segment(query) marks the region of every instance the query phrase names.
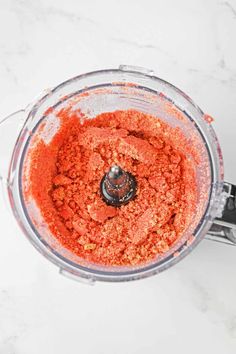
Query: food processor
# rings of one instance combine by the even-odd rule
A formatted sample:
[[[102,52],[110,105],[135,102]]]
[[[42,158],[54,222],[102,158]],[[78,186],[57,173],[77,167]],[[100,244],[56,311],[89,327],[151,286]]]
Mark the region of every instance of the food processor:
[[[207,238],[232,245],[236,245],[236,185],[224,182],[223,160],[220,146],[212,126],[212,118],[207,115],[183,92],[169,83],[155,76],[153,71],[138,67],[121,65],[118,69],[101,70],[77,76],[53,88],[46,91],[36,100],[25,108],[7,117],[0,122],[0,177],[5,201],[10,207],[22,231],[37,250],[49,260],[59,267],[60,273],[74,279],[92,283],[98,280],[115,282],[141,279],[158,273],[172,266],[192,251],[203,238]],[[133,109],[157,117],[172,126],[179,128],[188,140],[189,146],[198,153],[198,160],[196,164],[197,188],[198,199],[197,210],[188,228],[166,253],[159,255],[149,263],[132,266],[108,266],[92,263],[80,258],[61,245],[57,239],[51,233],[34,200],[27,202],[24,193],[30,183],[28,173],[32,162],[30,154],[38,138],[42,139],[47,145],[61,127],[56,114],[61,108],[71,106],[74,111],[78,110],[87,119],[92,119],[101,113]]]

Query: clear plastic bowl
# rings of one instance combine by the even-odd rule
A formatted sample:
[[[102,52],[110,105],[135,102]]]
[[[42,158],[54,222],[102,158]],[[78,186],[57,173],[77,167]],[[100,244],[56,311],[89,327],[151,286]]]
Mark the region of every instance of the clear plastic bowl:
[[[13,130],[11,146],[8,150],[9,159],[5,161],[6,182],[11,207],[17,220],[28,239],[43,255],[60,268],[61,273],[79,279],[84,279],[91,283],[96,280],[109,281],[126,281],[143,278],[160,272],[175,264],[190,252],[204,237],[212,225],[214,219],[222,213],[226,198],[223,188],[223,167],[221,151],[218,141],[212,127],[199,107],[185,94],[169,83],[154,76],[152,71],[134,67],[121,66],[119,69],[98,71],[78,76],[69,80],[50,90],[35,102],[25,109],[11,116],[6,125],[8,130]],[[136,266],[122,267],[111,267],[98,265],[87,262],[73,254],[62,246],[50,232],[35,203],[29,203],[25,200],[23,190],[28,183],[27,170],[31,163],[29,152],[33,143],[33,137],[40,131],[41,137],[48,142],[58,129],[58,121],[53,113],[44,114],[51,106],[56,110],[69,104],[73,104],[74,109],[80,109],[85,115],[91,119],[100,113],[123,109],[135,109],[158,117],[174,126],[178,126],[189,140],[194,149],[199,152],[200,163],[196,166],[197,172],[198,194],[198,208],[188,229],[177,243],[173,245],[169,251],[148,264]],[[10,151],[14,144],[14,153]],[[42,130],[41,122],[45,122]]]

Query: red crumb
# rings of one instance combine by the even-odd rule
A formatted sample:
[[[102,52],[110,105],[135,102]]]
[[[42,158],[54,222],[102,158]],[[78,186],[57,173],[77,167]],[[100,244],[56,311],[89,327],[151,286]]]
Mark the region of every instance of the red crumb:
[[[203,118],[208,124],[211,124],[214,120],[215,119],[211,116],[207,114],[205,114],[204,113]]]
[[[143,139],[138,138],[134,136],[128,136],[128,137],[120,139],[119,142],[117,146],[117,150],[118,152],[131,157],[135,160],[137,160],[143,162],[147,164],[151,164],[155,162],[156,158],[156,152],[155,148],[151,146],[149,142]]]
[[[62,109],[58,114],[61,122],[60,130],[49,144],[39,141],[30,153],[31,162],[30,173],[30,186],[25,193],[25,198],[34,197],[43,217],[54,235],[62,245],[84,259],[98,264],[118,266],[143,264],[166,252],[181,236],[190,224],[195,210],[197,197],[195,166],[197,158],[179,129],[173,128],[156,117],[132,110],[100,114],[96,118],[87,120],[84,116],[82,125],[77,113]],[[135,176],[137,183],[137,197],[126,205],[117,208],[106,205],[100,197],[100,180],[114,163]]]
[[[91,218],[92,219],[100,223],[104,223],[108,218],[114,217],[117,213],[117,209],[111,206],[109,206],[105,204],[101,201],[98,201],[98,202],[87,206],[88,212]]]

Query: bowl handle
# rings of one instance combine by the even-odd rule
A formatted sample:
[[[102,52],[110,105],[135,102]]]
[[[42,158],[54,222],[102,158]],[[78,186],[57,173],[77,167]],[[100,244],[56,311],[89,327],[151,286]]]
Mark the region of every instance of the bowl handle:
[[[12,157],[13,151],[16,145],[18,138],[20,132],[23,126],[26,119],[26,114],[25,110],[19,110],[1,120],[0,123],[0,189],[2,189],[3,198],[7,207],[9,204],[7,194],[8,179],[9,169]]]
[[[222,196],[223,194],[224,206],[221,215],[214,219],[213,224],[206,237],[206,238],[217,242],[221,242],[232,245],[236,246],[236,185],[224,182],[223,187],[223,191]]]

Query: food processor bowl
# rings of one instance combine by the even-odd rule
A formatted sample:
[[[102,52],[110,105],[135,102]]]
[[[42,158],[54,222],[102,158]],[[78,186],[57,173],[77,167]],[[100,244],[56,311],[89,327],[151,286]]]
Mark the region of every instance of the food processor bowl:
[[[97,280],[108,281],[125,281],[139,279],[156,274],[172,266],[189,253],[206,235],[212,227],[210,234],[220,236],[233,245],[236,240],[234,226],[236,217],[229,221],[224,219],[227,202],[232,197],[233,185],[224,183],[223,176],[223,162],[219,143],[212,127],[210,117],[204,114],[198,106],[184,93],[169,83],[155,76],[152,71],[141,68],[121,66],[117,69],[96,71],[75,77],[46,92],[24,110],[17,112],[1,122],[0,129],[2,150],[0,158],[4,161],[1,176],[5,191],[12,210],[21,228],[32,244],[47,258],[59,267],[61,273],[70,277],[92,283]],[[133,266],[104,266],[92,263],[80,258],[61,245],[51,232],[41,213],[34,199],[26,196],[30,187],[29,172],[33,162],[32,153],[40,140],[48,145],[60,128],[60,121],[57,116],[60,109],[68,107],[75,112],[80,112],[77,118],[93,119],[100,113],[131,109],[152,115],[166,122],[174,128],[181,130],[189,145],[188,158],[196,160],[195,167],[196,171],[198,200],[196,211],[187,230],[171,247],[168,252],[158,256],[149,263]],[[4,144],[4,139],[11,134],[9,144]]]

